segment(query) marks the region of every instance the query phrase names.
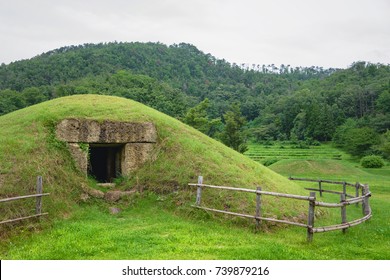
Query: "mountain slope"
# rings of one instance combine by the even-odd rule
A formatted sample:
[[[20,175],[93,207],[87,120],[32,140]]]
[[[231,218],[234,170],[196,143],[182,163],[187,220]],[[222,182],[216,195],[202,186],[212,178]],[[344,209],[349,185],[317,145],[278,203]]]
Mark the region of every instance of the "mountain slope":
[[[257,141],[277,140],[329,141],[337,137],[338,129],[349,119],[357,120],[354,128],[371,127],[379,134],[383,134],[390,128],[389,115],[389,85],[390,69],[389,65],[355,62],[349,69],[340,70],[317,67],[304,68],[300,67],[265,65],[238,66],[204,53],[192,45],[183,43],[169,46],[159,43],[125,43],[89,44],[65,47],[44,53],[31,59],[0,66],[0,115],[34,104],[67,95],[90,93],[111,94],[136,100],[172,116],[183,118],[188,110],[206,98],[211,102],[207,111],[208,119],[224,118],[224,114],[229,111],[232,103],[239,103],[242,115],[248,120],[249,136]],[[368,154],[373,153],[390,157],[382,148],[363,151]]]

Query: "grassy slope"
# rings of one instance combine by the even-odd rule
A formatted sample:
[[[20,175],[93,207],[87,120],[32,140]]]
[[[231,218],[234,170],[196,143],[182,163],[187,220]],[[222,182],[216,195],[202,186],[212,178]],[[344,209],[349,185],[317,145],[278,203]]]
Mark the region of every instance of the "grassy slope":
[[[323,144],[319,146],[311,146],[307,148],[299,148],[299,144],[295,144],[280,142],[274,142],[274,143],[266,145],[255,143],[250,143],[248,146],[248,151],[244,154],[256,161],[263,162],[271,159],[275,160],[290,159],[343,159],[350,158],[349,155],[335,148],[328,144]]]
[[[263,189],[289,193],[304,193],[300,189],[283,177],[212,139],[170,117],[136,102],[121,98],[97,95],[81,95],[57,99],[26,108],[0,117],[0,197],[20,195],[34,192],[35,176],[42,175],[44,179],[44,190],[51,193],[50,198],[44,198],[44,210],[50,212],[50,219],[69,217],[78,207],[82,184],[89,184],[83,175],[75,168],[71,158],[64,145],[53,138],[55,124],[65,118],[75,117],[102,120],[108,119],[122,121],[150,121],[156,124],[159,139],[155,151],[158,160],[149,163],[123,181],[121,187],[125,189],[142,187],[159,193],[168,193],[179,191],[172,201],[177,207],[173,210],[185,215],[194,211],[188,207],[193,201],[195,196],[195,189],[189,190],[187,183],[196,181],[199,174],[203,175],[205,183],[254,188],[260,184]],[[207,191],[203,193],[209,195],[202,200],[210,207],[227,207],[231,210],[253,211],[253,206],[247,207],[248,195]],[[296,216],[302,211],[302,207],[287,200],[270,200],[265,202],[264,213],[274,216]],[[6,218],[22,211],[18,204],[2,204]],[[255,199],[252,194],[249,198],[252,205]],[[8,226],[3,226],[3,233],[8,230]],[[230,199],[227,205],[225,199]],[[32,223],[33,228],[37,225]]]
[[[346,154],[328,145],[322,145],[319,147],[310,147],[310,149],[295,149],[293,156],[288,156],[292,153],[286,149],[280,149],[279,145],[274,145],[270,147],[266,147],[261,145],[255,145],[254,149],[249,152],[267,155],[271,149],[273,154],[278,153],[282,159],[268,167],[282,175],[287,176],[321,179],[329,179],[345,181],[353,183],[356,182],[368,183],[373,194],[370,200],[373,213],[372,219],[368,222],[355,228],[350,229],[341,245],[337,232],[315,235],[315,238],[323,235],[324,241],[321,246],[330,252],[335,252],[336,246],[345,247],[345,251],[338,250],[340,255],[335,255],[335,258],[345,258],[360,259],[364,258],[383,259],[390,259],[390,255],[389,251],[390,245],[390,164],[380,169],[370,169],[362,168],[361,165]],[[324,222],[328,224],[338,223],[340,219],[339,211],[335,210],[327,210],[327,218]],[[352,207],[347,208],[348,217],[355,218],[361,217],[361,212],[360,208]],[[318,155],[318,151],[326,151],[330,151],[329,155],[338,154],[342,155],[342,160],[336,160],[332,159],[321,152],[321,156]],[[341,191],[340,187],[323,183],[323,188]],[[298,184],[304,187],[318,187],[316,183],[299,182]],[[324,200],[329,200],[333,202],[337,202],[338,196],[324,195]],[[331,241],[335,243],[333,247],[324,243]],[[351,189],[346,189],[352,193],[355,191]],[[301,153],[301,157],[296,155]],[[326,252],[324,256],[329,255]]]
[[[301,228],[289,227],[282,230],[263,231],[253,234],[253,226],[246,228],[237,227],[232,223],[216,223],[215,218],[203,213],[203,216],[188,216],[178,215],[166,207],[163,196],[147,194],[134,198],[119,216],[111,216],[104,205],[92,202],[85,204],[69,219],[56,221],[51,229],[32,236],[23,236],[12,239],[3,257],[10,259],[390,259],[389,243],[390,235],[389,228],[390,198],[388,187],[390,178],[389,166],[382,170],[366,170],[358,168],[357,164],[345,160],[333,161],[319,161],[311,160],[309,165],[303,160],[283,160],[271,167],[286,175],[331,178],[335,170],[327,167],[334,166],[346,173],[337,175],[353,183],[357,175],[362,182],[369,183],[374,194],[371,200],[374,216],[371,221],[348,230],[347,235],[338,231],[315,235],[313,244],[307,244],[305,230]],[[339,210],[324,217],[324,223],[331,224],[336,216],[339,220]],[[348,217],[355,211],[360,212],[358,208],[348,208]],[[325,195],[326,200],[331,196]]]
[[[12,173],[13,168],[20,169],[21,161],[26,162],[26,153],[31,159],[31,163],[37,171],[48,172],[51,166],[39,167],[40,163],[45,164],[47,159],[39,159],[39,154],[44,157],[43,152],[47,149],[48,127],[62,119],[71,117],[92,118],[97,120],[142,121],[150,121],[156,124],[159,136],[159,146],[156,150],[158,157],[157,161],[150,164],[152,168],[165,168],[163,174],[155,172],[145,175],[142,171],[137,174],[143,184],[150,186],[170,187],[174,185],[186,185],[189,180],[195,181],[198,174],[204,175],[206,181],[219,184],[228,184],[253,187],[257,184],[263,185],[270,189],[284,191],[291,191],[292,189],[285,179],[266,168],[227,148],[223,145],[176,120],[136,102],[131,101],[121,98],[93,95],[82,95],[57,99],[27,108],[4,116],[0,118],[1,132],[1,173]],[[246,176],[241,176],[244,171]],[[55,152],[54,148],[49,152]],[[146,167],[146,171],[152,171]]]
[[[57,220],[51,229],[33,236],[22,236],[11,240],[6,252],[2,255],[2,259],[169,259],[302,259],[321,258],[320,254],[305,242],[305,233],[304,229],[290,228],[274,232],[261,232],[254,235],[253,228],[249,229],[235,226],[230,223],[216,223],[215,218],[205,217],[201,219],[184,218],[164,209],[161,200],[152,193],[138,200],[132,207],[128,207],[119,216],[112,216],[103,209],[96,205],[84,207],[68,220]],[[326,258],[333,258],[329,254],[321,256]]]
[[[229,223],[216,223],[215,219],[206,215],[201,219],[176,215],[171,211],[164,209],[164,203],[160,197],[153,194],[149,194],[138,198],[119,215],[113,216],[107,213],[106,209],[98,204],[84,206],[70,219],[56,221],[52,229],[30,237],[14,238],[2,258],[13,259],[390,259],[389,246],[389,232],[388,221],[379,221],[387,215],[388,208],[378,212],[378,205],[375,199],[372,205],[375,212],[374,220],[349,230],[345,235],[339,231],[316,235],[312,244],[306,242],[305,229],[292,227],[276,231],[264,231],[254,234],[253,228],[242,228]]]
[[[348,182],[360,182],[369,184],[372,195],[370,199],[370,204],[373,212],[373,216],[370,221],[349,230],[347,235],[351,239],[346,239],[344,244],[340,245],[350,252],[349,258],[367,258],[390,259],[390,169],[390,165],[380,169],[364,169],[356,162],[345,160],[341,161],[329,160],[282,160],[269,167],[274,170],[286,176],[292,175],[298,177],[305,177],[344,180]],[[358,218],[361,217],[361,208],[351,207],[347,208],[348,217]],[[340,220],[339,211],[329,211],[328,219],[333,222]],[[303,182],[299,184],[306,187],[316,187],[316,184],[311,184]],[[323,184],[326,189],[335,189],[335,187]],[[351,190],[352,194],[355,191]]]

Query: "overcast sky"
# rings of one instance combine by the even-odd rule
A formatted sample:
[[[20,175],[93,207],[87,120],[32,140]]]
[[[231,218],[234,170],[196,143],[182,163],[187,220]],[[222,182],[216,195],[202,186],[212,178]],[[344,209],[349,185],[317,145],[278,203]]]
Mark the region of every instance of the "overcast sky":
[[[346,68],[354,62],[362,60],[377,63],[390,64],[390,0],[219,0],[64,0],[0,0],[0,63],[9,63],[16,60],[25,59],[62,46],[79,44],[118,41],[162,42],[169,45],[182,42],[191,43],[204,52],[233,63],[266,64],[289,64],[293,66],[317,66]]]

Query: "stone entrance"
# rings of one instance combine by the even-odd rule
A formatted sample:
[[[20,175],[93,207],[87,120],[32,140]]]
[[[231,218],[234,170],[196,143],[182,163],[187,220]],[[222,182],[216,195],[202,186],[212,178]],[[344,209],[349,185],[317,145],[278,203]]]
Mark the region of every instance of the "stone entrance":
[[[121,164],[121,156],[125,145],[111,144],[106,145],[102,144],[90,144],[89,147],[89,155],[88,170],[88,174],[96,178],[100,182],[111,182],[113,178],[119,177],[122,173]]]
[[[86,174],[94,177],[100,182],[112,182],[113,179],[121,175],[129,175],[151,158],[152,151],[157,140],[157,134],[156,129],[153,123],[141,123],[123,122],[107,121],[99,122],[94,120],[76,119],[66,119],[57,124],[56,134],[57,138],[62,141],[68,142],[69,150],[80,170]]]

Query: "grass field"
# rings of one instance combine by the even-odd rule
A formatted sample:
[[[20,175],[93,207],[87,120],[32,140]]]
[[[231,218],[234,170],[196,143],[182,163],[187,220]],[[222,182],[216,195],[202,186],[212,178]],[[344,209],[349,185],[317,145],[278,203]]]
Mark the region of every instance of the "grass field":
[[[269,225],[265,230],[256,233],[252,220],[245,224],[219,220],[205,212],[184,207],[177,211],[171,204],[173,195],[159,196],[151,193],[142,195],[136,199],[117,216],[110,215],[105,204],[82,205],[71,219],[57,221],[51,228],[33,236],[27,235],[22,239],[11,240],[1,258],[9,259],[325,259],[390,259],[390,170],[389,165],[382,169],[361,169],[358,164],[350,160],[312,159],[285,159],[273,164],[271,168],[285,176],[292,175],[299,177],[341,179],[351,182],[359,181],[370,185],[373,195],[370,200],[373,213],[371,220],[358,226],[348,229],[346,234],[336,231],[314,235],[314,241],[310,244],[306,242],[306,229],[289,226],[279,230]],[[329,211],[316,219],[316,225],[339,223],[340,217],[339,208],[335,211]],[[355,218],[361,216],[361,209],[354,206],[347,207],[348,217]],[[324,201],[333,201],[338,198],[330,194],[324,194]],[[299,184],[302,188],[306,186],[315,187],[317,184],[303,182]],[[325,184],[323,186],[329,189],[335,188]]]
[[[315,160],[324,159],[333,159],[335,160],[348,159],[351,157],[342,151],[333,147],[329,144],[322,144],[318,146],[310,146],[304,145],[294,144],[287,142],[270,142],[272,143],[263,144],[251,143],[248,145],[248,149],[245,153],[248,157],[256,161],[263,163],[268,160],[274,160],[276,161],[284,159],[311,159]]]
[[[43,219],[44,223],[37,223],[34,219],[20,223],[0,225],[0,253],[7,258],[38,258],[32,253],[24,256],[13,254],[13,250],[35,242],[41,237],[37,244],[51,244],[50,248],[66,247],[69,251],[65,258],[77,258],[81,256],[71,249],[78,247],[65,245],[83,238],[83,229],[100,229],[100,225],[104,224],[104,229],[110,229],[113,240],[121,238],[115,234],[117,226],[131,227],[135,225],[132,219],[133,212],[125,212],[132,210],[145,213],[145,217],[138,218],[152,224],[157,222],[147,217],[147,213],[151,213],[153,217],[166,223],[165,227],[171,228],[173,221],[168,214],[180,216],[184,220],[195,210],[190,207],[194,190],[189,190],[187,184],[196,181],[198,175],[203,175],[206,183],[254,188],[258,185],[266,185],[269,191],[292,192],[296,186],[283,177],[173,118],[131,100],[116,97],[99,95],[82,95],[60,98],[22,109],[0,117],[0,197],[9,197],[33,193],[36,175],[42,175],[44,182],[44,191],[50,193],[50,197],[44,198],[44,211],[50,214]],[[150,161],[127,176],[123,176],[116,187],[119,190],[145,190],[155,193],[164,194],[177,193],[164,199],[166,203],[158,203],[159,208],[151,212],[141,206],[146,203],[141,197],[136,210],[123,204],[123,224],[110,223],[116,219],[104,219],[104,214],[110,205],[106,204],[101,212],[94,211],[94,204],[79,206],[82,205],[83,186],[94,186],[77,168],[65,144],[55,138],[55,125],[64,118],[86,118],[98,121],[110,120],[115,121],[154,122],[158,132],[158,139]],[[232,209],[248,208],[247,194],[242,193],[233,195],[214,191],[202,200],[216,208],[227,207]],[[265,211],[281,216],[295,216],[305,210],[302,206],[296,205],[290,201],[270,201]],[[28,215],[32,207],[26,204],[1,204],[0,220]],[[125,258],[122,254],[110,255],[89,255],[88,258]],[[71,230],[61,231],[61,236],[51,235],[51,231],[62,226]],[[163,258],[167,253],[161,249],[158,253],[150,254],[150,258]],[[101,236],[88,234],[88,239],[92,242]],[[220,216],[215,218],[215,222],[228,219]],[[101,217],[95,223],[90,216]],[[74,221],[82,226],[70,227]],[[180,231],[173,230],[172,235],[180,235]],[[209,217],[209,214],[195,214],[202,217]],[[191,220],[185,223],[196,225],[195,221]],[[185,258],[184,252],[175,257]],[[151,237],[149,246],[155,246]],[[147,243],[141,243],[147,252]],[[133,238],[132,234],[124,236],[129,239]],[[41,229],[40,233],[35,232],[36,227]],[[141,239],[145,237],[145,233],[141,231]],[[177,243],[179,251],[182,244]],[[243,223],[237,223],[239,229]],[[195,258],[203,258],[201,254]],[[13,235],[12,242],[8,239]],[[118,246],[123,246],[118,240]],[[219,231],[225,232],[226,228]],[[59,258],[65,255],[59,254]]]
[[[249,226],[245,228],[229,223],[220,223],[205,215],[201,221],[190,217],[185,218],[170,211],[165,210],[164,204],[156,195],[150,194],[139,199],[135,205],[126,209],[117,216],[110,215],[104,206],[89,206],[81,207],[76,215],[70,219],[56,222],[51,229],[32,236],[27,235],[22,239],[11,240],[6,253],[2,254],[1,259],[389,259],[389,228],[378,219],[388,217],[388,215],[378,210],[380,205],[379,200],[374,200],[372,204],[375,214],[373,220],[350,230],[345,235],[338,231],[315,235],[312,244],[307,244],[305,229],[290,227],[280,230],[269,230],[265,232],[255,233],[253,227]]]
[[[30,179],[43,174],[45,191],[51,192],[50,198],[44,199],[44,211],[51,213],[39,223],[25,223],[6,229],[15,234],[6,235],[1,232],[0,259],[386,259],[390,259],[390,169],[388,165],[381,169],[364,169],[344,153],[328,145],[302,149],[279,143],[269,146],[251,145],[247,155],[257,153],[260,157],[277,159],[270,167],[272,171],[173,119],[140,104],[119,98],[99,96],[74,96],[43,103],[0,117],[0,195],[9,196],[28,193],[35,189]],[[306,243],[306,229],[290,226],[282,227],[263,222],[262,231],[256,232],[254,221],[210,213],[192,208],[196,191],[188,189],[187,183],[196,181],[197,175],[203,175],[206,183],[251,188],[261,185],[266,190],[297,194],[308,194],[304,187],[313,185],[288,181],[287,176],[345,180],[351,182],[369,183],[373,195],[370,200],[374,216],[370,221],[350,229],[344,234],[340,231],[316,234],[312,243]],[[81,184],[89,184],[88,180],[75,168],[63,145],[51,137],[50,126],[58,120],[68,117],[86,117],[104,120],[108,115],[115,120],[140,121],[153,121],[159,130],[158,157],[128,178],[123,178],[123,189],[145,186],[146,191],[116,205],[92,198],[86,202],[80,201]],[[253,214],[254,197],[211,191],[203,202],[206,206],[220,208],[235,208]],[[307,202],[264,197],[264,214],[281,218],[293,212],[297,215],[307,213]],[[317,208],[315,225],[328,225],[340,222],[340,212]],[[352,218],[361,217],[361,210],[354,206],[347,209],[348,217]],[[121,208],[122,212],[116,215],[110,214],[108,209],[113,206]],[[337,196],[324,195],[324,201],[337,201]],[[11,212],[12,208],[2,204],[1,208]]]

